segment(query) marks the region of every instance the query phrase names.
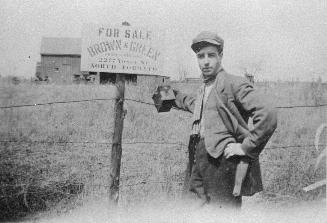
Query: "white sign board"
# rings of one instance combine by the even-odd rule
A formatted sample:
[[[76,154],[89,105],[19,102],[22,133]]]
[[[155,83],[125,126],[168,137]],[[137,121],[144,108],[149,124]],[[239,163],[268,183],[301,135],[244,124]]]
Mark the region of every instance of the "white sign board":
[[[116,26],[106,25],[88,24],[83,26],[82,35],[82,43],[81,66],[82,71],[104,72],[117,73],[139,74],[152,75],[163,75],[162,71],[163,65],[163,57],[164,36],[162,33],[143,28],[137,28],[129,26]]]

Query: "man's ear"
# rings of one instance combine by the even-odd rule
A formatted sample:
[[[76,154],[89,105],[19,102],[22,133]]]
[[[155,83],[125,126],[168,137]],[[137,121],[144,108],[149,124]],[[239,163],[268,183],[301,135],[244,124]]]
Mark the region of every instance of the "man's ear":
[[[218,55],[221,57],[223,57],[223,51]]]

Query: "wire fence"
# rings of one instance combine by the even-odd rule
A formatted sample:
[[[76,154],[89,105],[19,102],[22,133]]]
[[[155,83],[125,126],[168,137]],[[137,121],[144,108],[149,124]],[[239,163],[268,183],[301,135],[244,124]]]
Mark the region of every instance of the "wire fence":
[[[110,145],[113,143],[111,142],[107,142],[87,141],[46,141],[40,140],[42,141],[32,140],[0,140],[0,143],[16,143],[37,144],[56,144],[60,145],[63,144],[91,144],[106,145]],[[167,145],[176,145],[180,146],[187,147],[189,146],[183,142],[160,141],[126,141],[128,142],[124,142],[120,143],[123,145],[144,144],[148,144]],[[269,150],[276,149],[280,149],[299,148],[303,148],[319,146],[327,146],[327,144],[317,144],[319,145],[311,144],[308,144],[304,145],[295,145],[275,146],[269,146],[264,148]]]
[[[0,182],[0,201],[9,197],[15,197],[28,194],[37,194],[41,192],[36,190],[39,188],[33,188],[33,183],[6,183]],[[110,141],[87,141],[77,140],[72,141],[64,140],[60,141],[42,140],[31,140],[24,138],[22,139],[0,139],[0,144],[6,144],[10,143],[17,144],[46,144],[65,145],[69,144],[78,145],[102,145],[109,146],[113,143]],[[96,98],[92,99],[71,100],[61,101],[56,101],[37,103],[0,106],[0,109],[7,109],[53,105],[67,104],[102,101],[107,102],[116,100],[116,98]],[[167,145],[178,146],[177,150],[184,150],[185,153],[189,153],[187,149],[188,145],[184,142],[180,141],[147,141],[143,140],[141,141],[124,141],[120,144],[125,145],[147,144],[160,145]],[[144,179],[137,182],[130,182],[123,180],[120,185],[122,189],[153,184],[165,185],[168,182],[164,180],[154,180]],[[68,187],[74,186],[79,187],[82,185],[78,183],[66,182],[59,186],[55,185],[51,190],[42,192],[45,194],[60,194],[69,196],[71,194]],[[314,147],[317,145],[311,144],[302,145],[298,144],[294,144],[292,145],[272,145],[265,147],[266,150],[282,149],[303,148]],[[320,104],[316,105],[303,105],[281,106],[276,106],[276,108],[281,109],[311,108],[317,108],[326,107],[327,104]],[[129,98],[125,98],[124,100],[155,107],[155,103]],[[109,188],[110,185],[103,183],[91,182],[87,187],[98,188]],[[97,171],[109,167],[109,165],[103,165],[98,163],[98,169],[92,169],[91,175]],[[180,189],[183,185],[183,181],[179,180],[169,182],[176,184]],[[2,193],[10,190],[7,188],[17,188],[8,194]],[[35,176],[32,179],[34,183],[37,179]],[[327,144],[319,144],[319,146],[327,146]],[[57,188],[54,192],[53,188]],[[172,108],[179,110],[178,108]]]
[[[72,100],[62,101],[58,101],[46,102],[38,103],[24,104],[12,105],[4,106],[0,106],[0,109],[19,108],[24,107],[31,107],[48,105],[63,104],[80,103],[85,102],[104,101],[112,101],[117,99],[115,98],[96,98],[92,99]],[[323,107],[327,106],[327,104],[318,104],[316,105],[301,105],[281,106],[276,106],[276,108],[281,109],[303,108],[308,108]],[[138,102],[136,103],[144,104],[152,106],[156,105],[155,104],[151,102],[147,102],[140,100],[128,98],[123,99],[126,101]],[[172,107],[174,109],[181,110],[178,108]]]
[[[50,105],[61,104],[67,104],[87,102],[102,101],[112,101],[117,99],[115,98],[95,98],[93,99],[72,100],[62,101],[56,101],[40,103],[28,104],[24,104],[5,106],[0,106],[0,109],[18,108],[25,107],[30,107]],[[0,140],[1,143],[29,143],[52,144],[99,144],[108,145],[113,142],[82,141],[49,141],[41,140],[37,141],[33,140]],[[154,141],[133,141],[131,142],[124,142],[121,144],[158,144],[175,145],[179,145],[187,147],[188,145],[182,142],[170,142],[164,141],[160,142]],[[327,104],[319,104],[317,105],[303,105],[281,106],[276,106],[276,108],[281,109],[304,108],[314,108],[323,107],[327,106]],[[311,147],[316,145],[311,144],[307,145],[292,145],[280,146],[266,147],[266,149],[277,149],[288,148],[307,147]],[[156,104],[135,99],[125,98],[124,100],[152,106]],[[182,110],[178,108],[172,107],[173,109]],[[323,143],[321,146],[325,146]]]

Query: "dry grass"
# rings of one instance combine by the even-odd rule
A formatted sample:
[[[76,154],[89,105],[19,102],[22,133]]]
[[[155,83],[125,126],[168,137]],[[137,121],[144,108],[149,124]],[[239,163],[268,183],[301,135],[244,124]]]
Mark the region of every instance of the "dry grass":
[[[106,142],[110,142],[113,132],[113,101],[86,102],[6,109],[0,109],[0,140],[17,141],[13,143],[0,143],[0,205],[2,218],[16,216],[38,210],[55,210],[63,212],[91,200],[96,200],[107,196],[107,191],[111,144]],[[180,198],[187,158],[187,147],[179,145],[138,143],[134,144],[123,144],[121,178],[120,205],[126,207],[149,201],[158,196],[169,200]],[[312,193],[306,194],[301,192],[301,188],[325,177],[326,173],[325,166],[322,166],[314,173],[315,158],[320,154],[314,147],[301,147],[284,149],[266,149],[261,156],[262,172],[266,194],[270,198],[276,194],[294,196],[299,199],[312,199],[325,196],[325,189],[321,188]],[[123,143],[136,141],[179,142],[187,144],[190,125],[190,114],[180,111],[172,110],[171,112],[158,114],[153,106],[126,101],[127,115],[124,122]],[[97,98],[111,98],[115,95],[113,86],[78,85],[59,86],[55,85],[37,85],[26,83],[16,85],[0,83],[0,106],[24,104]],[[267,147],[291,145],[304,145],[313,144],[316,130],[322,122],[326,122],[326,107],[319,108],[279,109],[279,118],[278,129]],[[264,94],[273,95],[271,102],[276,105],[289,105],[326,103],[327,89],[325,85],[306,84],[260,83],[257,88]],[[140,99],[152,103],[151,96],[156,84],[148,83],[145,88],[127,86],[126,98]],[[197,86],[176,84],[174,86],[190,93]]]

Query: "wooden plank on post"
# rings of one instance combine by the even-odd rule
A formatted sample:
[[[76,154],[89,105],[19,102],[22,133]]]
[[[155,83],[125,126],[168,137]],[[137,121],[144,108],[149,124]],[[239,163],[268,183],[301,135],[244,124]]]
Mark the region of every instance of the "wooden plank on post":
[[[119,194],[120,169],[121,165],[122,147],[122,137],[123,125],[124,115],[123,108],[124,102],[125,82],[125,78],[124,74],[116,74],[117,97],[115,102],[114,113],[114,131],[112,141],[112,145],[111,156],[109,186],[110,186],[109,190],[109,198],[110,202],[114,204],[118,204]]]

